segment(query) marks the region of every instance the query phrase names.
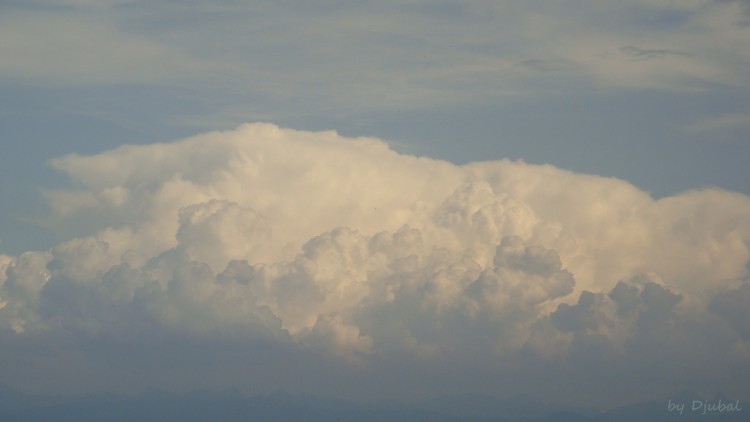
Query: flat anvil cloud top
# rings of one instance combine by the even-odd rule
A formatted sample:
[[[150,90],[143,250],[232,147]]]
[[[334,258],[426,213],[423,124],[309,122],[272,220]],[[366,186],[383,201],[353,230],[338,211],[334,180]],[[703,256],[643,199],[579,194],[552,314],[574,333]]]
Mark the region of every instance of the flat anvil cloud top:
[[[53,217],[71,239],[49,250],[0,257],[0,337],[3,347],[0,369],[7,384],[30,391],[137,391],[155,386],[175,390],[236,387],[252,391],[284,388],[360,397],[420,396],[465,390],[495,394],[536,394],[577,403],[616,403],[668,395],[684,388],[749,397],[750,283],[750,197],[711,188],[656,200],[624,181],[505,160],[461,165],[395,153],[385,142],[372,138],[347,139],[332,132],[298,132],[266,124],[247,124],[233,131],[210,133],[170,143],[122,147],[94,156],[69,155],[51,163],[74,182],[76,189],[48,192]]]

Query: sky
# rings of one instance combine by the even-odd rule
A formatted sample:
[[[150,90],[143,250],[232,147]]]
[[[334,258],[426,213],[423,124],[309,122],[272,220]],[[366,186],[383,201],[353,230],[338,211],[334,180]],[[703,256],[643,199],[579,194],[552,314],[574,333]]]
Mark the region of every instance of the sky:
[[[251,394],[279,389],[353,399],[426,398],[448,393],[524,394],[576,405],[604,407],[666,397],[682,390],[750,399],[750,170],[750,2],[738,0],[518,1],[271,1],[7,0],[0,2],[0,369],[0,385],[35,394],[237,389]]]

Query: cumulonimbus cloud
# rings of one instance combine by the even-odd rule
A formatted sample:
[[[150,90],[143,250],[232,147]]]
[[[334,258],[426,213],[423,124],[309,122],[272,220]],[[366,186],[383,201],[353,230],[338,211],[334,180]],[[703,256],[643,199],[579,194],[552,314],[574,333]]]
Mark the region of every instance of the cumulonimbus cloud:
[[[314,385],[313,379],[334,370],[372,380],[372,387],[359,387],[363,394],[373,394],[395,383],[410,391],[439,392],[433,374],[450,374],[454,389],[547,394],[578,401],[601,394],[603,387],[616,382],[623,401],[644,394],[668,394],[683,388],[748,396],[750,388],[742,374],[750,362],[746,318],[750,240],[750,197],[716,189],[691,191],[658,200],[624,181],[506,160],[461,165],[395,153],[385,142],[371,138],[348,139],[331,132],[294,131],[267,124],[249,124],[232,131],[210,133],[170,143],[122,147],[94,156],[70,155],[51,163],[74,182],[77,189],[51,192],[52,222],[65,227],[72,239],[49,250],[0,257],[0,336],[10,346],[3,354],[23,353],[34,362],[7,371],[6,383],[43,390],[39,378],[54,377],[64,384],[73,374],[34,371],[46,362],[87,362],[103,374],[98,381],[109,389],[148,388],[148,375],[137,381],[109,377],[112,354],[133,365],[161,352],[172,357],[203,351],[196,359],[209,369],[228,354],[210,347],[228,341],[243,353],[278,369],[291,359],[302,359],[307,367],[290,379],[277,372],[263,375],[263,386]],[[195,386],[246,386],[247,380],[203,376]],[[572,375],[587,380],[582,387],[552,393]],[[147,372],[184,383],[169,364]],[[171,336],[180,337],[179,347],[159,340]],[[645,376],[653,378],[648,388],[636,388]],[[173,363],[183,369],[196,361]],[[56,345],[41,353],[39,345]],[[186,340],[194,352],[183,350]]]

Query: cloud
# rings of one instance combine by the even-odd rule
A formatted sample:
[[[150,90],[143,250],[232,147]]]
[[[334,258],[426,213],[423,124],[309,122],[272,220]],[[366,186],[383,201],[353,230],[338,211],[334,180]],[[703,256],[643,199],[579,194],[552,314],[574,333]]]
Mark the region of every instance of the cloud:
[[[690,131],[707,132],[725,129],[740,128],[740,129],[750,127],[750,115],[746,114],[730,114],[732,115],[727,115],[700,120],[687,126],[686,129]]]
[[[656,200],[624,181],[506,160],[461,165],[396,153],[377,138],[345,138],[335,133],[294,131],[267,124],[248,124],[231,131],[209,133],[169,143],[121,147],[92,156],[68,155],[51,163],[78,187],[52,192],[50,223],[64,228],[71,239],[47,251],[0,257],[0,336],[3,340],[3,382],[29,391],[65,391],[214,388],[271,389],[282,387],[359,397],[416,396],[465,391],[504,394],[537,394],[578,403],[616,402],[657,397],[689,387],[747,397],[750,390],[742,374],[750,362],[742,303],[750,251],[750,197],[710,188]],[[583,386],[555,391],[572,376],[588,380]],[[615,382],[619,396],[603,394]],[[22,355],[24,364],[7,367]]]
[[[412,109],[493,102],[502,96],[537,95],[553,92],[579,92],[593,82],[617,89],[650,88],[689,91],[705,89],[708,84],[747,86],[746,66],[750,53],[747,32],[734,24],[744,9],[740,2],[694,1],[583,2],[577,7],[479,0],[449,7],[425,1],[355,4],[333,9],[325,2],[307,2],[305,7],[290,8],[279,4],[245,4],[223,1],[200,6],[172,1],[133,5],[127,2],[71,0],[64,3],[38,2],[36,7],[5,6],[0,33],[0,77],[14,81],[22,80],[40,85],[103,85],[131,84],[180,88],[180,96],[221,99],[204,106],[188,123],[183,115],[172,118],[175,122],[215,126],[214,122],[238,121],[237,110],[255,115],[307,115],[311,106],[344,115],[354,108],[372,110]],[[264,103],[263,111],[254,110],[248,103]]]
[[[691,54],[679,51],[675,51],[666,49],[642,49],[629,45],[620,48],[620,51],[624,54],[631,56],[636,60],[664,59],[670,56],[675,56],[688,57],[692,56]]]
[[[742,44],[747,42],[747,33],[734,24],[739,6],[733,3],[698,1],[686,2],[632,2],[608,3],[591,14],[583,14],[581,18],[569,17],[563,12],[542,20],[548,24],[540,28],[553,40],[548,47],[554,47],[547,56],[553,55],[573,63],[593,81],[604,87],[619,89],[645,88],[689,92],[698,92],[710,89],[709,84],[719,84],[737,87],[743,86],[747,76],[743,70],[729,63],[747,62],[749,50]],[[578,26],[567,28],[559,26],[560,18],[578,21]]]

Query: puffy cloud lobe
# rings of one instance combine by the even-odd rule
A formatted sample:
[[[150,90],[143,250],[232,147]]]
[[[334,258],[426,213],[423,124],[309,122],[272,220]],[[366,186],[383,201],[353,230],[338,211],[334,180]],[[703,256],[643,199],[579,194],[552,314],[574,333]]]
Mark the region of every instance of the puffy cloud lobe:
[[[556,311],[549,316],[558,331],[579,334],[601,333],[617,342],[631,341],[636,336],[653,335],[657,336],[661,331],[669,331],[672,327],[664,327],[681,314],[674,308],[682,301],[682,296],[667,289],[652,280],[650,276],[643,274],[634,277],[627,281],[620,281],[608,293],[600,292],[582,291],[575,306],[565,303],[559,304]]]
[[[50,253],[27,252],[5,264],[4,269],[4,280],[0,297],[3,305],[0,309],[2,316],[3,328],[10,328],[16,332],[23,332],[26,325],[39,319],[34,311],[37,305],[39,293],[51,276],[46,264],[51,260]]]
[[[251,209],[242,207],[237,204],[224,201],[213,200],[206,203],[190,205],[180,210],[179,215],[180,226],[175,236],[190,256],[210,264],[215,268],[225,268],[229,260],[236,259],[248,259],[254,262],[265,261],[264,253],[270,240],[271,230],[265,218]]]
[[[729,291],[737,279],[745,278],[750,246],[750,197],[707,189],[656,200],[623,181],[504,160],[458,166],[445,162],[396,154],[375,138],[344,139],[332,132],[309,133],[256,124],[166,144],[121,148],[91,157],[67,156],[53,164],[79,183],[83,190],[53,193],[53,218],[76,233],[74,238],[46,252],[28,252],[17,257],[0,256],[0,336],[16,340],[66,334],[109,339],[137,350],[141,341],[178,334],[204,346],[207,342],[261,339],[241,346],[247,350],[276,347],[305,356],[324,368],[328,359],[371,375],[398,380],[398,362],[408,359],[419,368],[485,368],[488,377],[509,369],[532,373],[540,363],[554,373],[595,375],[590,362],[608,362],[612,377],[632,377],[624,368],[643,363],[673,382],[662,385],[665,395],[686,379],[701,385],[731,385],[736,393],[748,393],[747,385],[730,374],[748,366],[745,285]],[[689,365],[711,358],[711,376]],[[722,348],[706,348],[706,335]],[[83,349],[76,352],[91,357],[98,352]]]
[[[580,296],[577,304],[573,306],[566,304],[560,304],[556,312],[552,316],[552,321],[557,329],[564,332],[576,332],[596,329],[598,325],[595,317],[593,311],[596,299],[596,296],[593,292],[583,291]]]

